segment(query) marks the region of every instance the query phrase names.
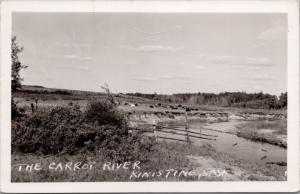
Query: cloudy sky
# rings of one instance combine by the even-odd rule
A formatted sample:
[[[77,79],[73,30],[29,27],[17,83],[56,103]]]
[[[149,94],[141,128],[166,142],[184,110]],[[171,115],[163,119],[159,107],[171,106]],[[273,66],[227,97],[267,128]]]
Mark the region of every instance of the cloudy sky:
[[[100,86],[107,83],[113,92],[175,93],[182,92],[218,92],[227,91],[266,92],[277,95],[287,90],[287,45],[286,34],[287,25],[286,14],[246,14],[170,13],[166,14],[140,13],[54,13],[14,13],[13,18],[13,34],[17,36],[17,40],[20,45],[24,46],[24,50],[20,57],[23,63],[29,66],[22,74],[24,78],[24,84],[41,85],[47,87],[97,91],[101,91]]]

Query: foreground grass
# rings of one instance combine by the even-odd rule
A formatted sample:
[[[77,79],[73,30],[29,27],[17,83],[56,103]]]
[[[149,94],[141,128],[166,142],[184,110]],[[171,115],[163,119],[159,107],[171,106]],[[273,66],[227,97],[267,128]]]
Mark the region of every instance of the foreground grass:
[[[82,182],[111,181],[202,181],[259,181],[286,180],[284,174],[286,167],[279,167],[275,165],[265,166],[261,166],[234,159],[228,155],[218,153],[208,144],[198,147],[192,145],[168,142],[160,142],[156,144],[156,152],[153,152],[149,160],[143,161],[139,164],[140,169],[134,168],[132,161],[128,169],[121,168],[117,169],[116,164],[114,170],[107,168],[103,169],[104,162],[110,162],[100,152],[96,153],[82,153],[74,155],[52,155],[46,156],[42,155],[20,154],[12,154],[12,182],[71,182],[78,181]],[[78,169],[63,169],[59,168],[55,169],[49,169],[50,163],[55,163],[54,168],[60,163],[64,165],[69,162],[81,162]],[[25,171],[23,168],[20,172],[16,164],[34,164],[41,163],[41,170]],[[184,174],[178,175],[182,171],[189,172],[194,171],[198,175],[194,176],[185,176]],[[92,165],[91,169],[82,169],[84,164]],[[209,172],[217,170],[222,174],[209,174]],[[175,170],[178,171],[176,177],[174,174]],[[157,175],[161,170],[162,176]],[[167,176],[167,171],[172,172]],[[132,176],[133,171],[136,176]],[[200,179],[198,174],[202,174]],[[139,178],[137,176],[140,172]]]
[[[237,134],[240,138],[241,137],[255,141],[263,142],[268,143],[286,148],[287,146],[286,136],[287,134],[287,121],[285,118],[284,120],[268,121],[253,121],[238,125],[237,128]]]
[[[167,180],[162,177],[139,177],[141,178],[130,177],[132,170],[137,170],[143,172],[157,172],[160,170],[174,169],[181,170],[193,167],[189,165],[189,160],[185,156],[186,153],[192,153],[195,148],[187,145],[183,145],[175,143],[168,143],[162,142],[155,145],[157,151],[151,153],[150,159],[146,161],[141,161],[140,165],[141,169],[133,169],[132,166],[128,169],[107,170],[103,170],[103,166],[105,162],[112,162],[104,156],[101,152],[95,153],[85,153],[74,155],[62,155],[64,156],[54,155],[49,156],[22,154],[12,154],[12,182],[41,182],[52,181],[56,182],[85,181],[136,181]],[[93,164],[92,170],[55,170],[49,170],[49,164],[53,162],[57,164],[60,162],[64,164],[68,162],[74,162],[72,163],[80,162],[89,164]],[[44,170],[30,172],[22,171],[20,172],[16,164],[34,164],[39,162]],[[203,148],[199,154],[204,155],[208,154],[211,150]],[[168,180],[182,180],[182,178],[169,177]]]

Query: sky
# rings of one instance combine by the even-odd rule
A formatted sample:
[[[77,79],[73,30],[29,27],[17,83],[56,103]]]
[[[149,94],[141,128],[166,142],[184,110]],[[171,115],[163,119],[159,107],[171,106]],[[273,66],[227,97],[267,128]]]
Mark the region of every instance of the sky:
[[[285,14],[262,14],[203,13],[14,13],[12,34],[17,36],[17,43],[25,48],[20,55],[21,62],[29,67],[20,74],[24,77],[24,84],[58,88],[92,91],[101,91],[101,87],[106,83],[113,92],[136,92],[165,94],[191,92],[212,92],[217,93],[226,91],[235,92],[263,92],[277,95],[287,91],[287,19]]]

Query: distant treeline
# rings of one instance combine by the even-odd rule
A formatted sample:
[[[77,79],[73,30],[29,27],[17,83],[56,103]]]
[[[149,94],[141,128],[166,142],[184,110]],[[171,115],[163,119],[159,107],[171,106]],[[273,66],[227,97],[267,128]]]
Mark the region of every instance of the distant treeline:
[[[283,93],[278,97],[275,95],[266,94],[261,92],[259,93],[234,92],[233,92],[223,92],[218,94],[210,93],[181,93],[169,95],[154,94],[132,93],[127,93],[127,95],[140,97],[172,103],[185,103],[197,105],[214,105],[228,107],[253,108],[254,109],[286,109],[287,105],[287,92]]]
[[[46,90],[18,90],[19,92],[33,94],[51,94],[66,95],[72,95],[72,92],[64,90],[48,90],[50,91]]]

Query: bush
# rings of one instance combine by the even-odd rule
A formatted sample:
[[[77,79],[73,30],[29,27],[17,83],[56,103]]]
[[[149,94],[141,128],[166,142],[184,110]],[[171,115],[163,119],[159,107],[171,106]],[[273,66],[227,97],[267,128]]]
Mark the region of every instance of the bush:
[[[128,126],[123,116],[112,106],[105,102],[94,102],[89,104],[88,109],[83,113],[78,105],[70,105],[66,107],[53,107],[49,109],[42,108],[29,115],[26,115],[17,121],[12,121],[12,152],[31,153],[48,155],[65,154],[77,154],[83,152],[99,152],[107,158],[111,160],[121,162],[131,160],[147,160],[149,154],[153,147],[153,142],[152,138],[144,137],[141,134],[132,132]]]
[[[87,108],[85,112],[85,118],[86,122],[98,124],[96,125],[110,125],[122,127],[127,125],[124,115],[117,110],[114,104],[113,104],[108,101],[93,101],[88,103]]]
[[[24,116],[25,110],[17,107],[17,101],[16,103],[12,97],[11,102],[11,119],[14,120],[23,116]]]
[[[28,153],[40,152],[46,154],[55,154],[63,151],[66,144],[70,143],[70,140],[74,134],[78,127],[80,127],[80,122],[82,121],[83,117],[78,107],[74,106],[70,107],[55,107],[48,110],[46,108],[40,109],[29,115],[25,116],[17,122],[12,122],[12,150],[21,152]]]

